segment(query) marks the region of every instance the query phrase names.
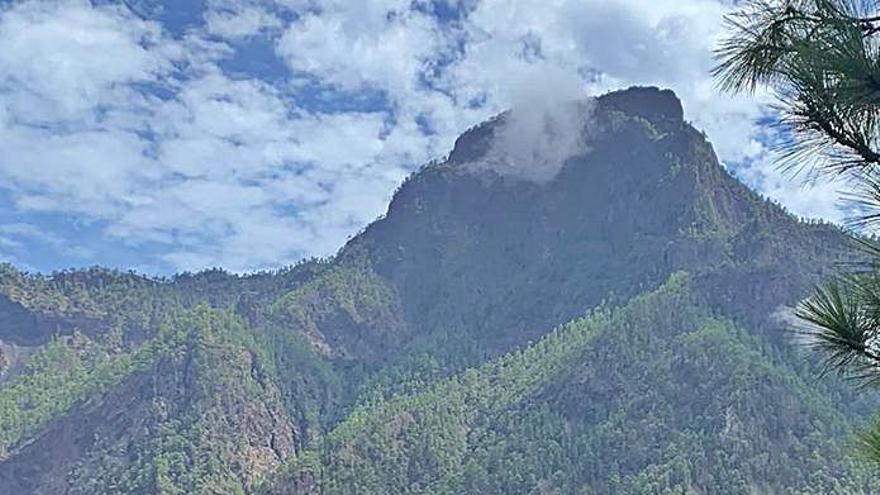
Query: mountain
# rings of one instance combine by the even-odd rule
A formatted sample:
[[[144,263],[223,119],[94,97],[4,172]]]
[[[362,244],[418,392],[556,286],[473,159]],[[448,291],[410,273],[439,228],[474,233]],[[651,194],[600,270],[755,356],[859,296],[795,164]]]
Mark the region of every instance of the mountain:
[[[847,452],[851,433],[868,419],[875,400],[856,397],[835,379],[817,380],[815,365],[786,333],[785,313],[837,264],[856,257],[850,238],[836,226],[801,221],[745,187],[720,166],[705,135],[684,120],[680,100],[669,90],[634,87],[535,116],[509,111],[462,134],[448,158],[425,166],[402,183],[384,215],[352,239],[331,259],[306,261],[282,271],[239,276],[216,270],[158,280],[99,268],[31,276],[6,265],[0,269],[0,493],[487,493],[876,493],[880,479]]]

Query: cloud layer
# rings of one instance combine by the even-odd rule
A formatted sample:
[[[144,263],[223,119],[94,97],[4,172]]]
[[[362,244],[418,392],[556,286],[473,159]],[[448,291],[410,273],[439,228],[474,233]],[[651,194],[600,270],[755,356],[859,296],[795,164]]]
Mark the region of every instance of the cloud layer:
[[[351,235],[382,212],[391,192],[404,176],[425,161],[447,154],[459,132],[512,106],[513,110],[498,156],[516,175],[544,181],[565,158],[580,151],[579,135],[554,131],[569,128],[584,115],[547,112],[582,93],[595,94],[633,84],[654,84],[674,88],[685,102],[686,117],[708,132],[723,160],[745,180],[800,214],[841,219],[832,185],[804,192],[770,165],[767,146],[773,138],[757,121],[768,114],[764,99],[719,97],[708,74],[726,3],[712,0],[532,0],[392,0],[336,1],[282,0],[134,1],[123,4],[77,0],[20,0],[0,6],[0,195],[0,257],[42,270],[105,262],[157,273],[221,266],[238,271],[277,267],[306,256],[331,254]],[[525,167],[519,156],[546,157],[537,167]],[[564,156],[546,155],[546,149],[565,150]]]

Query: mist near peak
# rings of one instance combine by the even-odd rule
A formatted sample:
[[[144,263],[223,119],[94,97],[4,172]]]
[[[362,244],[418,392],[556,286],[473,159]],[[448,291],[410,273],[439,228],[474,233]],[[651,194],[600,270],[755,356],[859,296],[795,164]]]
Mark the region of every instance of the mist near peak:
[[[551,182],[562,169],[568,159],[588,152],[587,139],[595,105],[595,99],[587,96],[580,79],[558,68],[540,67],[521,76],[512,82],[510,91],[511,109],[503,115],[494,131],[489,150],[482,159],[471,164],[472,168],[479,170],[490,170],[502,176],[539,183]]]

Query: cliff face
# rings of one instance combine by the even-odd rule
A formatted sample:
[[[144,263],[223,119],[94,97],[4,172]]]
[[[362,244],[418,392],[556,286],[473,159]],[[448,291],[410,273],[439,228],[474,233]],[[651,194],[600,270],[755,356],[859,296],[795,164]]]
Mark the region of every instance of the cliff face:
[[[675,271],[687,270],[707,286],[721,287],[736,279],[719,297],[728,299],[756,324],[771,325],[765,317],[779,305],[792,304],[847,250],[847,237],[832,226],[802,224],[776,206],[757,196],[722,168],[704,135],[682,120],[681,104],[673,93],[652,88],[636,88],[599,97],[584,118],[587,142],[583,152],[567,159],[558,174],[548,181],[534,182],[505,175],[504,168],[474,167],[470,164],[491,159],[494,137],[506,123],[509,113],[469,131],[459,139],[447,162],[428,167],[408,180],[395,195],[385,218],[373,224],[341,252],[342,259],[351,250],[368,251],[374,271],[398,291],[407,324],[417,339],[436,331],[451,332],[493,355],[535,339],[552,326],[565,322],[603,301],[619,302],[659,284]]]

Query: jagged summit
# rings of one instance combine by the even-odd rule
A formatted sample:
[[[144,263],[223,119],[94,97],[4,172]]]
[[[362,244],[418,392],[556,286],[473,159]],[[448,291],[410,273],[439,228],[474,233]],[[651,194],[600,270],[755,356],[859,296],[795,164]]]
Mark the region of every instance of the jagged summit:
[[[545,331],[547,322],[560,323],[605,300],[625,300],[644,288],[656,286],[677,269],[691,272],[707,284],[717,284],[722,267],[733,264],[776,267],[789,275],[742,291],[725,289],[727,304],[754,315],[764,312],[760,324],[769,324],[767,316],[780,304],[794,304],[805,283],[822,275],[820,268],[790,265],[784,261],[792,249],[831,257],[846,244],[845,236],[834,227],[801,225],[782,209],[757,195],[724,170],[704,134],[683,120],[681,103],[672,91],[653,88],[633,88],[600,96],[592,107],[586,148],[566,159],[551,181],[526,180],[519,175],[504,181],[504,171],[470,168],[470,162],[490,159],[498,130],[510,116],[506,113],[463,134],[447,161],[428,167],[407,180],[395,195],[384,218],[371,225],[341,253],[368,251],[373,269],[399,291],[406,328],[419,334],[427,321],[439,321],[481,339],[492,352],[500,352],[533,339]]]
[[[595,98],[569,102],[573,112],[580,117],[565,123],[583,126],[586,139],[595,138],[603,129],[595,129],[596,125],[601,123],[609,112],[621,112],[632,117],[641,117],[651,121],[653,125],[663,129],[672,129],[683,124],[683,111],[681,102],[672,90],[653,87],[632,87],[628,89],[611,92]],[[511,118],[516,109],[503,113],[466,131],[457,139],[448,159],[448,163],[459,164],[471,162],[485,158],[499,132]],[[561,108],[550,108],[545,110],[560,112]],[[536,127],[535,132],[541,132]]]
[[[600,96],[597,100],[600,105],[612,109],[618,110],[630,115],[643,117],[655,122],[666,120],[676,122],[683,122],[683,110],[681,101],[671,89],[662,89],[655,87],[636,87],[613,92]]]

